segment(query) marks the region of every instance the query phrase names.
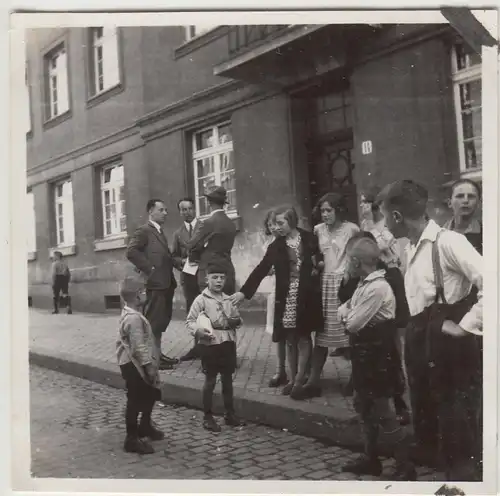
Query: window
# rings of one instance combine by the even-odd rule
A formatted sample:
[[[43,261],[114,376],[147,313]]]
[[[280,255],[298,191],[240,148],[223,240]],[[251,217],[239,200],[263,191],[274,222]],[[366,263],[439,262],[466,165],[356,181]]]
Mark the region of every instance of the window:
[[[193,135],[193,157],[197,216],[209,215],[208,204],[203,194],[209,189],[215,186],[222,186],[226,189],[229,203],[227,207],[228,213],[237,214],[236,201],[234,157],[232,137],[230,123],[224,123],[198,132]]]
[[[25,120],[24,124],[25,132],[28,133],[31,131],[31,110],[30,91],[30,87],[28,67],[26,65],[25,72],[25,82],[24,105],[25,105],[24,112]]]
[[[125,203],[124,182],[124,169],[122,164],[116,164],[101,168],[101,197],[103,217],[103,229],[104,237],[119,235],[126,232],[127,228],[126,221]]]
[[[467,172],[482,169],[482,114],[481,107],[482,103],[481,78],[481,57],[465,44],[461,44],[454,47],[452,64],[458,137],[461,172]]]
[[[49,53],[45,58],[45,70],[46,88],[47,96],[46,100],[47,108],[47,120],[52,119],[68,111],[69,107],[68,72],[66,49],[63,44]]]
[[[54,184],[55,219],[56,229],[56,243],[58,247],[63,246],[73,246],[75,241],[74,216],[72,184],[70,179]]]
[[[28,216],[27,223],[27,250],[28,254],[36,252],[36,225],[35,216],[34,195],[30,190],[27,194],[27,212]]]
[[[213,29],[219,26],[217,25],[188,25],[190,26],[185,26],[186,37],[186,41],[188,41],[193,38]]]
[[[92,97],[111,88],[117,86],[120,82],[118,42],[118,32],[117,28],[109,27],[95,27],[90,29],[90,62],[89,67],[90,71],[90,91]]]

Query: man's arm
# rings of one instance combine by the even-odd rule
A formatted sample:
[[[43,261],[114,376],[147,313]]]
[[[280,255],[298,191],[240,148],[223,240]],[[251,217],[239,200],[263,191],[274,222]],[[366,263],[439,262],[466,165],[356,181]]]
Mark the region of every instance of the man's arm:
[[[441,236],[437,245],[441,248],[442,260],[446,262],[452,270],[466,277],[470,283],[478,288],[477,302],[463,318],[459,324],[460,327],[467,332],[482,331],[483,327],[483,312],[482,308],[483,304],[482,300],[483,296],[483,258],[466,238],[461,234],[451,231],[447,231],[445,236]]]
[[[180,241],[180,231],[175,231],[173,236],[172,253],[172,259],[174,267],[178,270],[182,272],[184,262],[182,257]]]
[[[382,307],[386,293],[390,288],[385,281],[374,281],[362,288],[363,296],[354,307],[351,300],[351,307],[346,316],[345,321],[346,329],[352,333],[356,333],[368,324]]]
[[[205,246],[204,246],[206,242],[209,238],[211,234],[210,226],[207,221],[198,221],[194,233],[191,239],[187,245],[189,260],[192,262],[199,262],[200,258]]]
[[[153,272],[153,267],[144,252],[148,244],[148,236],[146,231],[142,228],[138,228],[134,233],[131,238],[126,251],[126,257],[137,269],[149,276]]]

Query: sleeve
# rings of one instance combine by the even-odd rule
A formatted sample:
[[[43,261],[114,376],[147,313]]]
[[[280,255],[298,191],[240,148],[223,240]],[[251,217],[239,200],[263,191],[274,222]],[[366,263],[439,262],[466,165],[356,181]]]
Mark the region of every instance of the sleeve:
[[[267,249],[265,255],[261,261],[248,277],[246,281],[241,288],[239,292],[243,293],[246,299],[251,299],[257,290],[263,280],[269,273],[274,264],[274,252],[275,246],[273,242]]]
[[[132,355],[139,363],[142,366],[149,364],[152,360],[148,346],[145,340],[145,335],[142,321],[140,317],[132,315],[125,320],[123,329],[125,334],[129,335],[130,349]]]
[[[143,228],[138,228],[134,233],[131,238],[126,251],[126,257],[138,270],[144,273],[148,276],[150,275],[153,269],[152,265],[146,256],[144,252],[148,244],[148,238],[147,234]]]
[[[209,223],[205,221],[201,221],[197,223],[192,239],[188,243],[187,247],[190,261],[193,262],[199,262],[200,258],[205,246],[206,241],[210,238],[211,234]]]
[[[463,234],[447,231],[445,236],[441,236],[439,244],[441,255],[443,262],[447,263],[451,270],[464,276],[471,284],[476,286],[478,290],[477,298],[477,302],[463,318],[459,324],[466,332],[483,331],[483,258]]]
[[[56,275],[56,266],[54,261],[51,266],[51,275],[52,285],[56,284],[55,283]]]
[[[204,299],[202,295],[198,295],[193,302],[190,308],[186,321],[186,327],[191,334],[194,335],[197,329],[197,325],[196,323],[199,316],[204,310]]]
[[[176,231],[173,236],[172,252],[172,256],[173,264],[176,269],[180,271],[182,271],[183,267],[181,251],[180,240],[180,235],[178,231]]]
[[[382,307],[388,287],[388,283],[384,281],[374,281],[362,288],[363,296],[358,303],[354,307],[351,299],[351,308],[346,319],[346,327],[349,332],[357,332],[366,326],[373,318]]]

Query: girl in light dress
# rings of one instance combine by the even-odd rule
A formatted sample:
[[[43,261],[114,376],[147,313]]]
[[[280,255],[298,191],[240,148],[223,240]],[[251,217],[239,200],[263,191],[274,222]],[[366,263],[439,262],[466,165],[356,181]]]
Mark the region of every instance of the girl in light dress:
[[[310,376],[302,392],[303,399],[321,396],[322,392],[319,383],[320,379],[328,354],[328,349],[333,347],[335,356],[348,356],[348,340],[337,314],[339,305],[338,294],[339,287],[344,275],[346,262],[345,249],[347,243],[352,236],[360,231],[357,225],[346,220],[347,209],[344,197],[337,193],[328,193],[319,200],[315,209],[320,212],[323,222],[314,228],[314,232],[318,239],[319,248],[324,260],[319,264],[322,269],[322,295],[324,322],[324,328],[315,335],[315,344],[312,357],[312,368]]]

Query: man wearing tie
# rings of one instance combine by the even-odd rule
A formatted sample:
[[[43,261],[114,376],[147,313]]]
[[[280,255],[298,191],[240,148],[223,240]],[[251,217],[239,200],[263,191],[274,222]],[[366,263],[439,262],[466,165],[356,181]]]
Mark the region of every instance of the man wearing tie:
[[[163,229],[163,225],[167,215],[167,211],[163,201],[159,199],[150,199],[147,204],[147,210],[149,217],[148,222],[137,229],[131,238],[126,253],[127,258],[146,279],[147,295],[143,313],[150,323],[155,339],[155,345],[159,352],[161,369],[171,369],[178,360],[161,355],[161,341],[162,333],[166,331],[172,316],[172,307],[174,292],[177,285],[173,273],[174,262]]]
[[[186,312],[189,313],[190,308],[194,300],[200,293],[196,274],[187,274],[183,269],[188,259],[188,244],[191,239],[197,224],[197,220],[195,214],[194,201],[190,198],[183,198],[178,203],[178,207],[180,215],[183,220],[182,226],[175,231],[173,241],[172,252],[174,267],[180,271],[180,279],[184,294],[186,305]],[[195,341],[195,346],[179,360],[184,361],[199,358],[198,348]]]

